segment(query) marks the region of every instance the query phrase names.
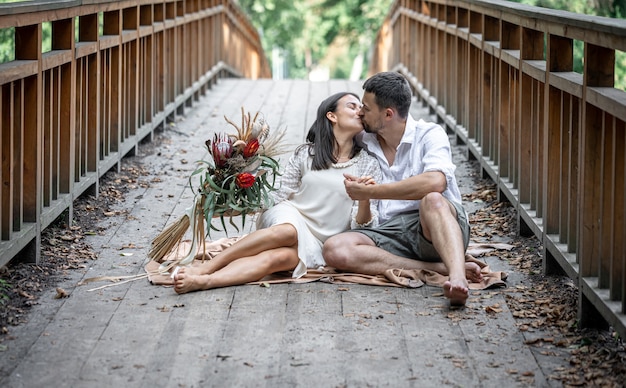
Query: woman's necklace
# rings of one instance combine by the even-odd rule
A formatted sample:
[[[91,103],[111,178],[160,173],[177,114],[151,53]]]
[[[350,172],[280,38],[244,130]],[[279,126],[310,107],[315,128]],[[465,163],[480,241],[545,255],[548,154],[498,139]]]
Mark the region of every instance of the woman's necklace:
[[[353,151],[349,150],[346,154],[345,152],[343,156],[341,150],[338,150],[338,156],[336,156],[337,163],[349,161],[351,158],[351,152]]]
[[[337,158],[337,162],[345,162],[351,160],[350,155],[346,156],[341,156]]]

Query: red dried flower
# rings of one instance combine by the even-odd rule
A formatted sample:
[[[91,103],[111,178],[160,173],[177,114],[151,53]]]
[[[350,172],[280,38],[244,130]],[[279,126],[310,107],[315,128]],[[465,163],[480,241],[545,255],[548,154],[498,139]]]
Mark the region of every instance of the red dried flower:
[[[227,135],[223,134],[215,134],[214,140],[212,144],[212,154],[216,167],[224,167],[228,159],[232,154],[233,150],[232,141]]]
[[[249,173],[245,172],[237,175],[236,180],[236,182],[237,186],[244,189],[252,187],[254,185],[255,179],[254,175],[253,175]]]
[[[259,143],[258,139],[251,139],[246,145],[243,150],[243,153],[244,157],[248,158],[255,155],[257,152],[259,148]]]

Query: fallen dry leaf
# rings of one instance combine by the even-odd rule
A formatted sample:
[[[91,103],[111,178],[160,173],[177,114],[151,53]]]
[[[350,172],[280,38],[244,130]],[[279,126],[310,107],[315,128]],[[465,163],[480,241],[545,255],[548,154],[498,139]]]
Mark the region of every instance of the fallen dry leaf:
[[[499,304],[495,304],[495,305],[485,307],[485,311],[488,313],[500,313],[504,311],[500,306]]]
[[[54,297],[54,299],[59,299],[69,297],[69,295],[64,289],[57,287],[56,289],[56,293]]]

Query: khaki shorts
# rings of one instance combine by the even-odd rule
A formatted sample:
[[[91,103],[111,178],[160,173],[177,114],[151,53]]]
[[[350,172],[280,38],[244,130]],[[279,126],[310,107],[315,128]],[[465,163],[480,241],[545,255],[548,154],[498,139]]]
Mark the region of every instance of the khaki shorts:
[[[359,228],[351,230],[367,235],[379,248],[401,257],[431,262],[440,262],[441,258],[431,242],[424,237],[420,221],[419,211],[399,214],[375,228]],[[457,221],[461,229],[465,249],[467,249],[469,243],[470,227],[467,215],[461,204],[450,202],[455,208],[457,213]]]

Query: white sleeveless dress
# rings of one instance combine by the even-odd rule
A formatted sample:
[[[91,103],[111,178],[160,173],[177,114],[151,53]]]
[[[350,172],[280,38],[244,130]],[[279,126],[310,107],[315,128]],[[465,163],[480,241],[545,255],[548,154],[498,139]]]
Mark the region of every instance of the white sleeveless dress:
[[[311,158],[308,154],[308,147],[304,146],[294,152],[282,176],[280,189],[275,194],[275,205],[262,213],[257,220],[257,229],[265,228],[274,225],[286,223],[292,224],[298,232],[298,253],[300,262],[293,272],[293,277],[298,278],[306,274],[307,268],[316,268],[326,265],[322,256],[322,245],[327,238],[357,226],[355,220],[358,202],[352,201],[346,193],[344,185],[344,173],[359,176],[371,175],[378,183],[381,175],[379,165],[375,158],[362,151],[348,162],[333,164],[331,168],[323,170],[311,170]],[[373,216],[373,223],[377,223],[377,201],[369,201]]]

